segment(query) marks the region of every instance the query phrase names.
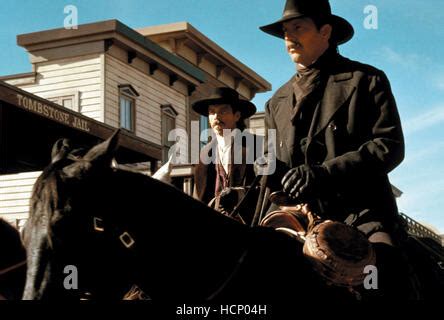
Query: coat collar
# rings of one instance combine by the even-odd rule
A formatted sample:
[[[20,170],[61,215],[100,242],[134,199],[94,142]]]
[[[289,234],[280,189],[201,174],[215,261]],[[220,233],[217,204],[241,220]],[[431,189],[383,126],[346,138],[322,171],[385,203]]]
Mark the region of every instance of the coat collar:
[[[354,91],[355,87],[352,82],[353,76],[353,72],[349,71],[343,72],[333,73],[327,81],[324,96],[320,105],[316,110],[310,128],[308,136],[308,143],[312,142],[312,138],[321,133],[329,123],[334,115],[344,104],[350,97]],[[290,158],[291,160],[294,148],[295,133],[293,125],[291,121],[291,113],[293,106],[293,87],[291,83],[294,79],[294,77],[286,84],[286,90],[283,90],[277,98],[281,100],[281,105],[275,110],[279,113],[275,116],[279,119],[285,119],[282,123],[282,133],[285,133],[285,137],[282,142],[285,142],[285,145],[290,154]]]
[[[350,97],[354,91],[355,87],[352,82],[353,76],[353,72],[348,71],[346,72],[332,74],[327,81],[325,92],[320,105],[316,109],[310,128],[308,136],[308,143],[310,143],[315,136],[322,132],[329,123],[334,115],[344,104]],[[287,84],[287,90],[281,94],[286,96],[282,101],[282,106],[276,109],[278,113],[277,118],[286,120],[282,122],[282,132],[286,134],[285,144],[290,154],[293,154],[295,138],[295,131],[293,125],[289,119],[291,119],[291,113],[293,106],[293,91],[291,83],[294,79],[294,76]]]
[[[337,74],[330,77],[328,81],[324,92],[325,92],[320,105],[315,112],[309,133],[309,138],[315,137],[317,135],[327,126],[334,115],[344,104],[349,98],[355,90],[355,86],[348,81],[353,78],[353,72],[347,72],[345,73]]]

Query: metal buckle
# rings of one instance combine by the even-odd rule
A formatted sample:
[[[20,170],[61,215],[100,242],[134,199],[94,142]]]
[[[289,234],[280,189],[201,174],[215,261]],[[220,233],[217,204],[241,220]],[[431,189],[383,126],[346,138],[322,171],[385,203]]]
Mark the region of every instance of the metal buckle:
[[[94,226],[94,230],[99,232],[103,232],[104,231],[103,220],[103,219],[95,217],[93,218]]]
[[[123,244],[124,244],[127,249],[131,248],[135,243],[134,239],[130,236],[128,232],[125,231],[119,238]]]

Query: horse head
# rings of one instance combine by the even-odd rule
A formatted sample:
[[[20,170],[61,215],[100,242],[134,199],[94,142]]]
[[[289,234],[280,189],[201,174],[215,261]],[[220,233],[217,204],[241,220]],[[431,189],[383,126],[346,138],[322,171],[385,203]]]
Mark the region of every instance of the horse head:
[[[99,229],[98,222],[94,226],[94,216],[102,214],[101,207],[94,199],[106,191],[104,187],[107,174],[112,171],[111,164],[118,141],[118,130],[112,137],[90,149],[87,153],[80,157],[78,150],[73,150],[68,140],[62,139],[56,142],[53,147],[51,164],[45,169],[34,185],[31,201],[29,218],[24,230],[24,242],[27,249],[28,269],[24,295],[24,299],[78,298],[84,292],[95,289],[87,287],[92,283],[105,282],[106,270],[115,269],[112,264],[105,270],[100,270],[108,260],[99,260],[104,257],[104,251],[99,246],[95,234],[90,231],[94,228]],[[82,268],[86,262],[95,268]]]

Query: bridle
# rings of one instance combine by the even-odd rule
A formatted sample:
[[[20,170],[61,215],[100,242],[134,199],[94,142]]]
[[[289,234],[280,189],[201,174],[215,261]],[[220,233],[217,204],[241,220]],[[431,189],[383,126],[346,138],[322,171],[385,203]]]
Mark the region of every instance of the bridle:
[[[93,215],[91,220],[87,223],[93,230],[94,234],[101,235],[105,235],[112,239],[119,240],[122,244],[126,251],[130,252],[137,253],[137,239],[133,236],[131,231],[120,227],[115,223],[113,223],[106,221],[106,218],[100,215]],[[248,253],[248,248],[246,248],[237,260],[235,265],[232,270],[227,277],[223,280],[222,284],[218,286],[216,290],[205,299],[210,300],[216,298],[226,287],[239,271]],[[68,160],[78,161],[79,159],[74,157],[68,156]],[[119,169],[125,171],[127,170]]]
[[[137,243],[127,230],[122,231],[118,231],[118,227],[112,227],[110,228],[115,230],[119,240],[125,247],[125,248],[130,250],[134,249],[134,245]],[[105,227],[103,218],[101,218],[94,216],[93,219],[93,228],[96,233],[104,233],[105,231]]]
[[[27,260],[25,258],[25,260],[7,267],[0,270],[0,279],[4,276],[8,275],[8,274],[21,268],[27,264]],[[4,294],[4,292],[0,292],[0,300],[9,300]]]
[[[114,232],[120,241],[126,249],[134,252],[136,242],[135,238],[131,235],[129,231],[125,230],[121,230],[114,226],[105,226],[104,219],[100,217],[94,216],[92,223],[93,228],[96,233],[104,233],[107,228],[111,228]],[[216,290],[208,296],[205,300],[212,300],[216,298],[227,286],[239,271],[248,253],[248,249],[245,249],[236,263],[233,269],[223,282],[218,286]]]
[[[92,223],[88,223],[88,228],[92,227],[94,234],[104,235],[106,230],[110,238],[118,238],[123,245],[126,250],[134,251],[136,242],[133,238],[128,231],[119,231],[117,227],[109,225],[105,225],[104,220],[102,217],[93,216]],[[92,293],[88,291],[82,291],[81,294],[80,300],[92,300],[94,297]],[[138,293],[142,296],[147,296],[142,290],[142,293]],[[111,229],[112,232],[109,232],[108,229]],[[145,300],[150,300],[149,298]]]

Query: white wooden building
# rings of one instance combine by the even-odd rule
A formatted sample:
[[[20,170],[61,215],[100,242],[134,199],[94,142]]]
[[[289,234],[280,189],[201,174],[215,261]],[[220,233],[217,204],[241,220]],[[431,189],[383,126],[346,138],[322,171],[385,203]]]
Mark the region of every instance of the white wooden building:
[[[74,124],[74,128],[64,129],[48,124],[52,131],[46,133],[45,140],[46,149],[35,151],[44,154],[54,141],[49,140],[63,134],[76,136],[74,129],[78,129],[86,135],[103,139],[111,132],[111,128],[123,127],[129,150],[121,160],[151,173],[157,169],[160,163],[166,160],[169,148],[177,142],[189,151],[180,155],[180,163],[185,164],[175,169],[174,175],[186,177],[184,190],[191,193],[191,152],[198,152],[199,145],[189,143],[192,135],[199,135],[199,131],[191,130],[192,121],[198,121],[199,128],[205,128],[208,121],[191,111],[190,104],[209,92],[211,88],[218,86],[228,86],[237,90],[244,99],[252,100],[256,93],[271,90],[271,85],[256,73],[186,22],[144,28],[135,30],[116,20],[80,25],[77,30],[59,29],[36,32],[17,36],[17,43],[29,53],[32,71],[28,73],[0,77],[0,80],[44,99],[39,101],[60,113],[66,110],[73,118],[77,113],[81,121]],[[0,215],[11,221],[27,217],[31,188],[40,171],[45,166],[42,162],[45,157],[24,155],[13,157],[14,151],[8,142],[16,136],[13,126],[2,125],[0,146],[0,172]],[[10,107],[4,107],[7,116],[18,121],[22,115],[8,110],[19,103],[15,100],[6,102]],[[175,141],[168,141],[168,133],[175,128],[182,129]],[[31,110],[35,116],[53,120],[43,112],[39,113]],[[90,127],[97,128],[97,135],[89,132]],[[0,86],[0,90],[9,91],[12,87]],[[33,118],[29,118],[29,126],[34,126]],[[30,101],[37,101],[35,96],[30,95]],[[34,156],[40,160],[33,163]],[[137,155],[137,149],[144,151]],[[55,104],[62,106],[60,111]]]

